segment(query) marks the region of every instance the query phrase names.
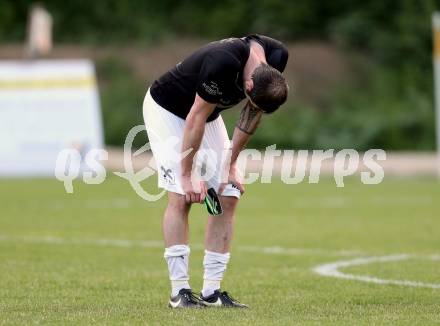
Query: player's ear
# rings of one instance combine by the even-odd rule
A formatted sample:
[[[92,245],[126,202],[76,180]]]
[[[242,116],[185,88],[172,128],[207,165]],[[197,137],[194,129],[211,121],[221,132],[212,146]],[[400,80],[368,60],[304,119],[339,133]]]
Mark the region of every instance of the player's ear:
[[[247,80],[245,81],[246,93],[248,93],[248,94],[252,91],[253,87],[253,80],[251,79],[252,80]]]

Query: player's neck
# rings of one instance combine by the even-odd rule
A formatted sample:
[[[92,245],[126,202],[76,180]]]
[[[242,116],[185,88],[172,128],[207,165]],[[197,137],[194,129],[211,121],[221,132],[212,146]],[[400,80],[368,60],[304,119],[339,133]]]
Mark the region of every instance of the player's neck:
[[[252,42],[251,43],[249,57],[244,68],[243,73],[244,84],[246,80],[251,80],[254,70],[262,63],[266,63],[266,60],[264,50],[258,43]]]

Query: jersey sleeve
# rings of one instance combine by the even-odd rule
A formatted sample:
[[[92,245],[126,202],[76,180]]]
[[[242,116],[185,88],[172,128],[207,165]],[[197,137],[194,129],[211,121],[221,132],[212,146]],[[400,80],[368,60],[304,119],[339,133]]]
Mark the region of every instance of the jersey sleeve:
[[[254,34],[247,37],[256,41],[262,45],[265,51],[266,56],[266,60],[268,64],[276,69],[281,72],[283,72],[286,66],[289,57],[289,53],[287,49],[282,42],[272,38],[262,35],[256,35]]]
[[[199,96],[207,102],[215,104],[219,103],[221,97],[229,91],[233,86],[235,84],[239,67],[239,62],[226,52],[220,51],[207,54],[202,64],[199,75],[199,78],[196,91]]]

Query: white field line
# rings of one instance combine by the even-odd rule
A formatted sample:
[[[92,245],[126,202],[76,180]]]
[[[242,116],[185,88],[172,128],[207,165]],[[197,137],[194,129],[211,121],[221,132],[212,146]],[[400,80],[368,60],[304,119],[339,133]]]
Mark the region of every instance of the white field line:
[[[136,241],[121,239],[107,239],[103,238],[95,239],[86,238],[78,239],[70,239],[51,236],[14,236],[0,235],[0,241],[15,241],[27,243],[47,244],[68,245],[92,245],[101,246],[118,247],[129,248],[133,247],[152,248],[159,248],[164,246],[163,242],[154,240],[150,241]]]
[[[328,256],[332,255],[339,256],[357,256],[365,254],[359,251],[349,250],[342,250],[334,251],[322,249],[302,248],[292,248],[276,246],[270,247],[248,246],[239,246],[236,248],[242,251],[269,254],[294,255],[319,255]]]
[[[153,240],[149,241],[120,239],[109,239],[101,238],[95,239],[89,238],[73,239],[63,238],[52,236],[16,236],[0,235],[0,240],[5,242],[9,241],[16,242],[49,244],[66,245],[91,245],[129,248],[133,247],[148,248],[163,248],[164,246],[162,241]],[[365,254],[359,251],[339,250],[331,250],[303,248],[294,248],[275,246],[237,246],[236,248],[240,251],[267,254],[292,255],[312,255],[335,256],[357,256]],[[191,248],[199,250],[204,248],[202,244],[190,244]]]
[[[350,260],[333,262],[317,266],[312,270],[316,273],[323,276],[340,278],[359,281],[385,285],[389,284],[394,285],[414,287],[419,287],[435,289],[440,289],[440,283],[428,283],[417,281],[403,280],[383,279],[371,276],[359,275],[343,273],[338,269],[346,267],[364,265],[378,262],[385,263],[383,262],[401,261],[409,259],[415,256],[404,254],[399,254],[397,255],[382,256],[374,257],[358,258]],[[433,260],[438,260],[439,256],[432,255],[427,258]]]
[[[319,265],[312,270],[321,276],[333,277],[385,285],[390,284],[404,286],[440,289],[440,284],[406,280],[381,279],[376,277],[343,273],[339,269],[345,267],[364,265],[377,262],[382,262],[400,261],[412,258],[417,258],[417,256],[405,254],[358,258]],[[51,236],[16,236],[0,235],[0,241],[9,242],[17,242],[44,244],[67,245],[92,245],[108,247],[133,248],[133,247],[144,248],[164,248],[163,242],[154,240],[148,241],[138,241],[122,239],[107,239],[103,238],[95,239],[86,238],[78,239],[69,239]],[[264,254],[297,255],[343,256],[357,256],[365,254],[358,251],[341,250],[339,251],[333,251],[321,249],[297,248],[280,247],[248,246],[238,246],[237,249],[241,251]],[[430,255],[425,258],[436,261],[440,259],[440,255]],[[199,244],[195,244],[190,247],[197,249],[203,249],[203,245]]]

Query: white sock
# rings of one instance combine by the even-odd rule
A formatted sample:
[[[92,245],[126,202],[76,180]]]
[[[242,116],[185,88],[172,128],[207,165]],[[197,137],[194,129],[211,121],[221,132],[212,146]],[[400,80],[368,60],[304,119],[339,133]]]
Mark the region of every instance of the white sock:
[[[190,289],[189,281],[188,266],[190,250],[189,246],[185,245],[175,245],[165,249],[164,257],[168,265],[169,276],[171,283],[171,295],[176,296],[182,288]]]
[[[220,289],[220,284],[223,278],[224,273],[226,270],[227,264],[230,258],[230,253],[225,253],[225,254],[213,252],[205,250],[205,254],[203,263],[204,267],[204,280],[202,292],[203,297],[206,297],[214,293],[214,291]]]

